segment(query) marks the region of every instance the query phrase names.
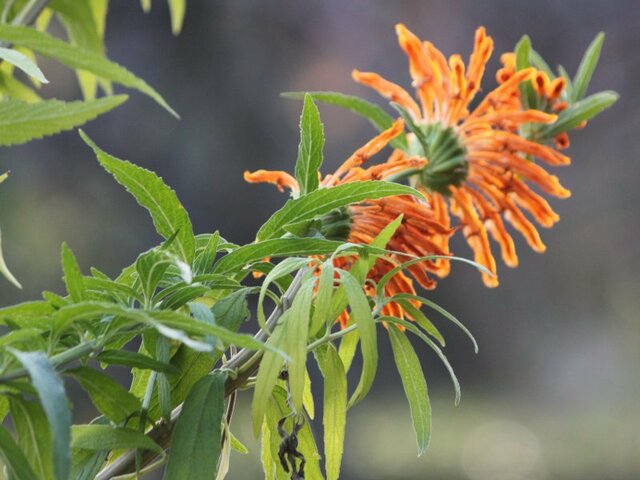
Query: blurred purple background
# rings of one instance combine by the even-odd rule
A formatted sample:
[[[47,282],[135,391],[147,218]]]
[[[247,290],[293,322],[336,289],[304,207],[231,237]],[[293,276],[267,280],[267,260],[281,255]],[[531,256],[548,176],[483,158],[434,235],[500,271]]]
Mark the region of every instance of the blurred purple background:
[[[602,59],[589,91],[612,89],[622,94],[617,105],[571,137],[573,166],[555,172],[574,194],[569,200],[551,202],[563,219],[553,230],[541,232],[549,251],[540,257],[518,241],[521,266],[514,271],[501,266],[501,286],[494,291],[484,288],[476,271],[459,265],[429,296],[462,319],[481,343],[478,356],[464,335],[440,322],[449,340],[446,351],[463,384],[463,403],[454,409],[452,388],[438,359],[420,345],[434,406],[434,434],[427,455],[417,459],[409,415],[384,336],[380,336],[384,355],[377,385],[369,398],[349,414],[344,479],[615,480],[640,478],[640,384],[640,284],[639,213],[640,95],[635,91],[640,80],[640,3],[636,0],[370,1],[195,1],[190,2],[182,35],[172,38],[165,2],[156,2],[150,15],[144,15],[136,2],[112,1],[107,30],[108,54],[156,87],[183,118],[178,122],[147,98],[133,92],[127,104],[84,128],[104,150],[159,172],[176,191],[191,214],[196,232],[219,230],[228,240],[249,243],[260,224],[287,199],[272,187],[245,185],[241,177],[244,169],[292,169],[297,152],[299,103],[279,98],[279,92],[293,90],[335,90],[380,100],[349,79],[352,68],[375,71],[409,88],[406,60],[396,43],[394,24],[402,21],[419,36],[433,41],[445,54],[470,54],[475,27],[484,24],[497,45],[483,87],[491,89],[500,53],[511,49],[523,33],[530,34],[534,46],[552,66],[561,63],[573,73],[586,46],[601,29],[607,33]],[[11,179],[0,187],[0,221],[8,264],[26,288],[19,292],[4,281],[0,288],[1,304],[36,298],[43,289],[62,290],[58,248],[65,239],[75,251],[85,272],[91,264],[112,275],[158,241],[146,213],[103,171],[75,132],[0,151],[1,166],[12,171]],[[325,168],[328,172],[375,133],[366,121],[335,108],[322,106],[321,111],[326,131]],[[234,455],[229,479],[259,478],[259,453],[241,411],[235,421],[238,436],[252,446],[250,456]],[[51,82],[44,95],[67,99],[80,97],[73,74],[49,60],[39,64]],[[456,254],[470,256],[466,244],[454,243]],[[83,417],[80,400],[75,409]]]

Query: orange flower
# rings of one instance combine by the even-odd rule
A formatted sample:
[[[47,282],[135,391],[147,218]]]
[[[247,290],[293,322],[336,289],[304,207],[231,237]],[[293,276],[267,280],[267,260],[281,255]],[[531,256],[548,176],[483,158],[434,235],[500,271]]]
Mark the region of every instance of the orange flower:
[[[484,283],[491,287],[497,286],[496,265],[489,242],[489,234],[500,245],[503,261],[513,268],[518,262],[513,240],[503,222],[503,218],[522,234],[534,251],[543,252],[545,248],[535,227],[523,212],[527,211],[542,226],[550,228],[559,218],[544,198],[529,187],[533,185],[546,193],[563,199],[571,194],[561,186],[558,179],[529,159],[537,158],[550,165],[568,165],[571,159],[552,148],[529,140],[519,135],[519,128],[528,123],[553,123],[557,115],[537,110],[522,110],[518,99],[520,83],[534,79],[539,72],[532,68],[516,72],[506,68],[513,57],[506,57],[506,66],[498,75],[502,83],[486,95],[471,112],[470,104],[479,90],[486,64],[493,50],[493,42],[482,26],[476,31],[474,48],[466,67],[460,55],[453,55],[448,59],[428,41],[423,42],[400,23],[396,28],[400,46],[408,56],[410,72],[418,103],[401,87],[373,73],[354,71],[353,78],[404,108],[407,120],[413,122],[414,133],[408,135],[409,146],[406,152],[395,151],[388,163],[388,172],[378,178],[399,179],[404,176],[429,196],[432,208],[444,228],[450,227],[447,209],[458,218],[464,234],[477,262],[485,266],[494,276],[483,274]],[[555,94],[562,87],[557,83],[543,87],[544,91]],[[423,165],[417,174],[415,165],[421,158]],[[449,239],[444,235],[439,241]]]
[[[403,221],[387,245],[388,249],[397,252],[378,259],[367,278],[377,282],[397,264],[408,260],[409,256],[422,257],[432,255],[449,255],[448,237],[453,231],[441,221],[444,210],[441,205],[433,205],[429,202],[410,196],[396,196],[367,201],[347,207],[345,211],[335,215],[336,223],[342,225],[346,216],[349,223],[348,231],[342,239],[357,244],[370,244],[386,226],[403,214]],[[397,155],[383,164],[363,168],[364,163],[404,130],[403,120],[398,120],[388,129],[357,150],[332,174],[326,175],[319,184],[321,189],[340,184],[382,178],[407,168],[421,168],[427,163],[424,159]],[[413,279],[424,288],[433,288],[436,282],[428,274],[447,275],[448,262],[440,260],[418,262],[408,268],[409,276],[402,272],[397,273],[385,286],[385,294],[389,297],[399,293],[416,294]],[[244,179],[251,183],[272,183],[280,189],[287,186],[295,195],[299,191],[298,182],[286,172],[260,170],[255,172],[245,172]],[[399,304],[391,302],[384,307],[383,314],[404,318],[406,314]],[[335,267],[348,269],[354,261],[354,257],[341,257],[335,260]],[[369,283],[364,287],[371,296],[375,295],[375,289]],[[343,325],[349,318],[344,313],[339,319]],[[326,225],[330,231],[332,225]]]

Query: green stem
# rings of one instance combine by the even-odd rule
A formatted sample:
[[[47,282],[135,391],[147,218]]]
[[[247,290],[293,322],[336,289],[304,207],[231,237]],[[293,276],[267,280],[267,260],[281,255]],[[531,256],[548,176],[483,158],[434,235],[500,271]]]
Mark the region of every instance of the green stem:
[[[99,350],[103,347],[92,341],[89,341],[75,346],[65,351],[53,356],[49,360],[54,367],[59,367],[67,364],[84,357],[89,354]],[[27,371],[21,368],[8,373],[0,377],[0,383],[19,378],[24,377],[29,375]]]
[[[331,341],[338,339],[347,334],[357,329],[358,327],[355,323],[337,332],[331,333],[325,335],[321,338],[309,344],[307,348],[308,352],[311,352],[320,346]]]

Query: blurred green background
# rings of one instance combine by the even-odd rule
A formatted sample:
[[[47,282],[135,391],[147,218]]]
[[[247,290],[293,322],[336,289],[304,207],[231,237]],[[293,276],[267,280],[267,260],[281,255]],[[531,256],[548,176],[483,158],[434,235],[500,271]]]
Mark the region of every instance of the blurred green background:
[[[343,476],[348,479],[613,480],[640,479],[640,367],[640,284],[639,213],[640,96],[636,91],[640,78],[640,3],[636,0],[364,1],[190,1],[182,35],[172,38],[165,2],[156,2],[150,15],[143,15],[136,1],[112,1],[106,36],[109,56],[141,76],[160,91],[183,118],[178,122],[148,99],[135,93],[124,106],[85,127],[87,132],[106,151],[157,171],[173,186],[191,214],[197,233],[219,229],[230,241],[249,243],[260,224],[286,199],[273,188],[243,184],[243,169],[292,169],[297,152],[299,103],[278,98],[282,90],[334,90],[379,99],[350,81],[351,68],[371,70],[409,87],[406,59],[395,43],[394,23],[403,22],[418,35],[432,41],[446,53],[470,54],[475,27],[484,24],[497,45],[488,71],[494,73],[500,52],[510,50],[524,32],[552,66],[560,62],[574,73],[583,50],[599,30],[607,34],[601,62],[593,80],[591,90],[614,89],[622,95],[619,103],[580,132],[571,134],[573,166],[556,172],[574,195],[568,200],[551,202],[563,219],[554,230],[542,232],[549,251],[542,256],[533,253],[519,240],[520,266],[516,271],[501,267],[501,287],[491,291],[482,286],[478,273],[460,265],[429,296],[462,319],[479,339],[480,353],[476,356],[466,337],[441,322],[449,340],[446,351],[463,385],[463,403],[453,408],[453,389],[436,357],[420,346],[434,407],[434,434],[427,455],[417,459],[409,416],[385,337],[381,336],[383,359],[376,386],[369,398],[349,414]],[[43,289],[62,290],[58,247],[66,239],[86,271],[91,264],[112,275],[158,241],[147,215],[101,168],[75,132],[0,151],[0,167],[13,173],[0,190],[0,222],[7,261],[25,288],[20,292],[3,281],[0,287],[1,305],[36,298]],[[327,134],[326,171],[332,169],[375,133],[366,121],[331,107],[320,107]],[[250,456],[234,455],[229,479],[259,478],[259,455],[241,408],[235,420],[238,437],[252,446]],[[80,96],[73,74],[51,61],[39,61],[50,82],[44,94],[70,100]],[[76,420],[88,421],[84,398],[75,401]],[[454,245],[456,254],[470,256],[461,239]],[[490,72],[484,84],[485,92],[496,83]]]

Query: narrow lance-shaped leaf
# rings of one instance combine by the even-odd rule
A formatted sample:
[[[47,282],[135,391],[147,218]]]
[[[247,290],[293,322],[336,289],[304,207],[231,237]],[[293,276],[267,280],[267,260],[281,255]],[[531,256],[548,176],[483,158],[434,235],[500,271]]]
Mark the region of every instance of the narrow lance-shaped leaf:
[[[105,79],[113,81],[127,87],[137,90],[149,96],[173,115],[178,117],[177,113],[172,109],[157,91],[123,67],[91,51],[69,44],[46,33],[27,27],[12,26],[7,24],[0,24],[0,39],[18,46],[27,48],[44,56],[54,58],[70,68],[85,70]]]
[[[516,45],[514,50],[516,58],[516,69],[519,71],[530,67],[531,61],[530,54],[532,49],[530,38],[525,34]],[[525,81],[520,86],[522,107],[523,109],[536,108],[537,102],[535,92],[530,81]]]
[[[335,480],[339,479],[340,467],[343,453],[346,423],[347,399],[347,380],[345,370],[339,355],[331,343],[322,349],[322,354],[318,356],[318,364],[321,370],[324,380],[323,425],[324,432],[325,466],[327,474],[327,480]]]
[[[311,303],[315,283],[315,278],[308,278],[302,285],[295,297],[290,310],[290,319],[286,327],[286,339],[283,345],[284,352],[289,355],[290,359],[288,362],[288,375],[292,405],[299,414],[303,411],[303,396],[305,380],[307,351],[307,344],[309,329]]]
[[[541,138],[551,138],[563,132],[573,129],[583,122],[592,118],[611,106],[618,100],[619,96],[617,93],[610,91],[603,91],[595,94],[576,102],[560,113],[557,120],[552,124],[544,126],[540,131]]]
[[[372,385],[376,374],[378,359],[377,339],[376,328],[368,301],[362,287],[350,273],[346,271],[340,270],[341,281],[349,302],[351,316],[358,327],[361,342],[360,342],[363,361],[362,373],[358,384],[349,401],[349,409],[365,397]]]
[[[306,258],[290,257],[285,259],[274,267],[265,277],[261,285],[257,308],[258,318],[261,328],[265,329],[266,322],[266,318],[263,305],[268,289],[271,283],[300,269],[309,263],[310,259]]]
[[[394,317],[384,316],[378,318],[379,321],[397,324],[403,327],[408,331],[416,335],[432,349],[444,364],[447,369],[453,384],[455,392],[455,405],[459,404],[461,393],[460,385],[454,371],[447,358],[439,347],[412,322]]]
[[[573,81],[573,100],[576,101],[581,100],[584,96],[596,67],[599,59],[605,35],[604,32],[600,32],[591,43],[587,49],[581,61]]]
[[[266,352],[261,360],[259,369],[257,374],[252,404],[253,431],[256,436],[259,434],[272,392],[277,382],[278,376],[285,360],[279,355],[272,352]],[[281,348],[286,339],[286,331],[290,317],[290,309],[281,316],[279,324],[275,328],[268,340],[267,344],[275,348]]]
[[[163,452],[161,447],[145,434],[136,430],[124,428],[117,428],[107,425],[74,425],[72,428],[72,447],[92,451],[133,449],[150,450],[159,453]]]
[[[68,371],[67,373],[79,382],[83,389],[86,391],[97,410],[115,423],[121,423],[136,412],[141,408],[139,399],[130,393],[109,376],[92,368],[82,366]]]
[[[168,0],[169,10],[170,8],[171,24],[172,32],[174,35],[178,35],[182,28],[186,11],[186,0]]]
[[[286,92],[281,95],[286,98],[295,99],[304,99],[307,94],[312,96],[315,101],[337,106],[346,109],[367,119],[380,131],[386,130],[392,126],[394,119],[380,107],[359,97],[335,92]],[[401,134],[391,141],[391,145],[396,148],[407,149],[407,143],[405,135]]]
[[[57,13],[58,18],[64,27],[72,44],[104,57],[104,47],[103,36],[106,13],[106,0],[95,0],[84,2],[78,2],[74,0],[53,0],[48,6]],[[97,77],[89,72],[77,69],[76,73],[83,95],[84,99],[94,99],[97,91]]]
[[[62,243],[62,248],[61,261],[64,274],[64,281],[68,292],[74,302],[80,302],[85,300],[85,290],[84,283],[81,271],[75,256],[66,243]]]
[[[90,101],[84,101],[65,102],[57,100],[44,100],[37,103],[27,103],[16,100],[7,100],[0,102],[0,145],[4,146],[20,144],[77,127],[118,106],[128,99],[128,95],[117,95]]]
[[[390,338],[395,360],[409,404],[418,447],[418,456],[422,455],[426,450],[429,442],[431,431],[431,409],[428,395],[427,384],[418,358],[411,344],[404,333],[399,330],[396,326],[390,325],[387,330]]]
[[[300,194],[303,195],[317,189],[319,184],[318,173],[323,161],[324,132],[319,113],[317,108],[310,94],[305,95],[303,108],[300,120],[300,141],[297,161],[295,167],[295,175],[300,188]]]
[[[27,56],[13,49],[0,47],[0,59],[1,59],[13,65],[21,70],[28,75],[43,83],[49,83],[42,72],[35,63]]]
[[[54,471],[57,480],[66,480],[69,476],[71,463],[70,442],[71,414],[68,407],[68,402],[62,380],[54,370],[47,357],[43,352],[22,352],[10,349],[11,353],[20,361],[31,377],[32,383],[38,393],[38,397],[48,419],[53,437]]]
[[[226,375],[222,373],[216,373],[204,377],[195,384],[186,399],[183,408],[172,435],[172,448],[163,480],[211,480],[214,475],[221,449],[221,428],[224,409],[224,388]]]
[[[314,309],[311,322],[310,331],[310,337],[314,337],[326,322],[332,323],[336,320],[329,318],[334,288],[334,268],[332,260],[328,260],[322,264],[322,271],[318,282],[318,286],[314,301]]]
[[[23,452],[17,445],[10,433],[0,424],[0,457],[12,479],[19,480],[36,480],[37,476],[30,466]]]
[[[273,239],[243,246],[235,250],[224,257],[217,262],[214,267],[214,272],[219,273],[233,272],[241,269],[246,265],[259,261],[267,257],[276,258],[286,256],[321,255],[333,253],[343,243],[336,241],[326,240],[318,238],[283,238],[279,239]]]
[[[166,239],[171,238],[175,233],[175,238],[169,248],[176,251],[179,257],[190,266],[195,250],[195,240],[191,223],[187,213],[174,191],[170,188],[154,173],[127,161],[118,159],[101,150],[82,130],[80,133],[83,139],[94,151],[100,164],[122,185],[132,194],[140,205],[148,210],[158,233]]]
[[[164,363],[142,354],[125,350],[105,350],[95,357],[97,361],[111,365],[120,365],[132,368],[145,369],[166,373],[172,373],[177,369],[168,363]]]
[[[290,200],[267,221],[260,229],[256,237],[258,241],[262,241],[279,237],[285,233],[284,226],[328,213],[333,210],[351,204],[363,201],[398,195],[409,195],[421,197],[421,194],[411,187],[390,182],[380,181],[364,181],[344,184],[329,188],[320,189],[295,199]]]
[[[54,477],[53,468],[53,441],[47,418],[38,401],[26,401],[18,397],[10,399],[10,408],[15,430],[18,436],[18,443],[23,452],[39,478],[45,479]]]

